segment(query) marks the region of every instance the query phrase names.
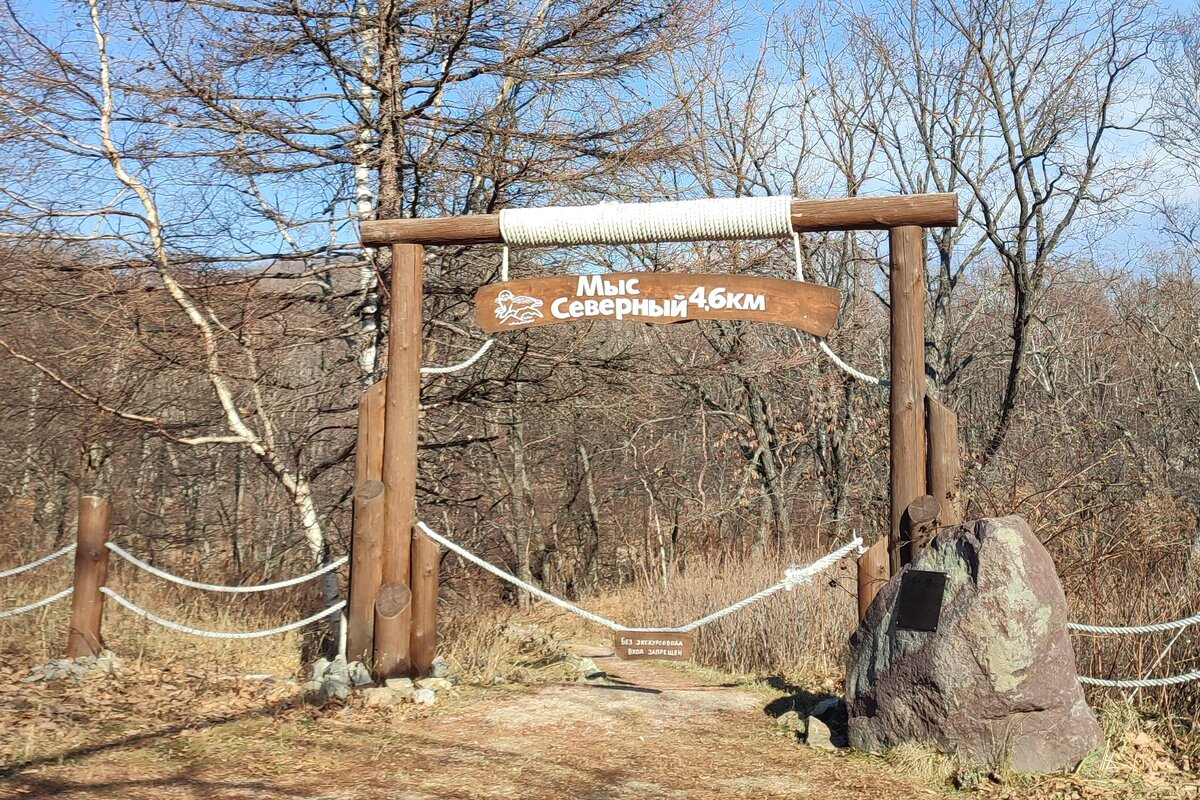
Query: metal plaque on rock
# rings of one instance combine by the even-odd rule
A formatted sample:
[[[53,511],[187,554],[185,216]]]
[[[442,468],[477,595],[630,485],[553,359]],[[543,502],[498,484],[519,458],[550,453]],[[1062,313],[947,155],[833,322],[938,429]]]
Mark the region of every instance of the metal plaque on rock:
[[[896,605],[896,628],[929,632],[936,631],[942,606],[946,579],[946,573],[929,571],[913,570],[903,575]]]

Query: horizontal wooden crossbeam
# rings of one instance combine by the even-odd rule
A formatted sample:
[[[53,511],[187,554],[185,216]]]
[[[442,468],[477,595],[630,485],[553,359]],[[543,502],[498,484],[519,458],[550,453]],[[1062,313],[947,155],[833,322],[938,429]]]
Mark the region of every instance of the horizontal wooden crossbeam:
[[[900,226],[951,227],[958,224],[957,196],[953,193],[941,193],[792,201],[792,221],[794,229],[799,232],[862,230],[884,230]],[[364,221],[361,226],[362,244],[370,246],[403,243],[430,245],[460,245],[502,243],[499,214],[485,214],[448,217]]]

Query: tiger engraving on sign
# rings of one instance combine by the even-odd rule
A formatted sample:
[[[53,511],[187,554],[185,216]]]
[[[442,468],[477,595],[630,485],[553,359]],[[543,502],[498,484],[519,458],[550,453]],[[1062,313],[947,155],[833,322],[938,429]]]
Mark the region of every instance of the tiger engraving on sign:
[[[693,634],[667,631],[633,631],[621,630],[614,633],[614,648],[619,658],[627,660],[652,659],[676,661],[685,661],[691,658],[694,641]]]
[[[498,294],[496,300],[495,315],[498,322],[510,326],[521,326],[533,323],[535,319],[544,318],[541,309],[544,301],[535,298],[522,295],[514,295],[509,289],[503,289]]]
[[[536,278],[483,286],[476,294],[476,314],[481,329],[490,332],[593,319],[638,321],[664,324],[697,319],[746,319],[785,325],[824,337],[830,331],[839,310],[840,294],[836,289],[798,281],[738,275],[682,275],[651,273],[614,273]]]

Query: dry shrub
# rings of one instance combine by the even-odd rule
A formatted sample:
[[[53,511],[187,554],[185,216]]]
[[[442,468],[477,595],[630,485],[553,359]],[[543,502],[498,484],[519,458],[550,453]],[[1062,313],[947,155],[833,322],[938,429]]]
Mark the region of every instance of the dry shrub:
[[[535,683],[568,679],[577,676],[571,659],[571,642],[580,638],[578,625],[557,610],[539,604],[525,610],[510,606],[443,605],[439,617],[439,654],[448,660],[457,677],[466,684],[491,685],[498,683]]]
[[[847,560],[791,592],[783,591],[697,630],[695,659],[702,664],[736,674],[777,675],[807,686],[835,687],[843,671],[847,639],[855,623],[856,605],[852,561]],[[824,554],[824,550],[775,549],[746,555],[691,554],[684,568],[665,581],[644,578],[588,604],[589,608],[627,625],[638,627],[670,627],[687,623],[739,601],[781,579],[787,565],[806,565]]]

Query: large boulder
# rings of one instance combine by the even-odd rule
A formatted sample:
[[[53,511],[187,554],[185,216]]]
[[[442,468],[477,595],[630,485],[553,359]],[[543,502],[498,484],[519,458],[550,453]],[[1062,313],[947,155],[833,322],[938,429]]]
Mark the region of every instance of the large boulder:
[[[1074,651],[1066,629],[1066,601],[1051,558],[1022,518],[1014,516],[974,521],[940,531],[914,561],[887,583],[873,602],[861,626],[852,637],[846,687],[850,746],[875,753],[908,741],[921,741],[992,768],[1005,763],[1020,772],[1044,772],[1071,768],[1103,744],[1103,734],[1077,680]],[[900,629],[896,624],[897,600],[904,575],[913,569],[946,574],[942,608],[936,631]]]

